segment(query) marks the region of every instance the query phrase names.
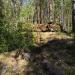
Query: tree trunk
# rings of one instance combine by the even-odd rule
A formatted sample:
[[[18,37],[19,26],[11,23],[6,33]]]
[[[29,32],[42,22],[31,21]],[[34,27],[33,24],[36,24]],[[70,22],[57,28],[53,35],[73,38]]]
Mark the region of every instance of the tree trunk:
[[[64,20],[64,0],[61,0],[61,31],[65,31],[65,27]]]
[[[72,30],[75,34],[75,0],[72,0]]]

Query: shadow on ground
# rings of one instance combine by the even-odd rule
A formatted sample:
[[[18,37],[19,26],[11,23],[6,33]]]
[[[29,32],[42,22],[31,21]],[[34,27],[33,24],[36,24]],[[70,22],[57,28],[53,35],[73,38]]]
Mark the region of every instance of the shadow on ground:
[[[74,40],[69,39],[65,40],[67,39],[60,39],[62,40],[57,39],[53,39],[55,40],[52,40],[43,45],[39,46],[40,47],[35,47],[31,50],[31,54],[30,61],[28,66],[28,70],[26,75],[75,75],[75,67],[74,69],[75,65],[75,45]]]
[[[14,69],[17,69],[13,72],[12,73],[12,74],[11,73],[10,71],[10,74],[8,74],[9,72],[6,74],[6,73],[4,74],[4,73],[0,75],[74,75],[75,75],[75,44],[74,40],[70,39],[54,39],[52,40],[47,42],[47,43],[37,46],[39,47],[34,47],[29,51],[31,52],[24,52],[24,50],[21,56],[21,53],[19,54],[17,58],[16,58],[13,56],[10,57],[11,56],[7,56],[11,58],[9,60],[11,63],[11,64],[13,68],[12,67],[12,71],[14,67]],[[0,73],[5,71],[6,70],[2,71],[2,70],[5,69],[4,67],[3,69],[2,69],[3,65],[6,66],[4,65],[6,64],[2,64],[6,62],[0,62],[0,68],[1,69],[0,72]],[[9,66],[7,69],[10,69]],[[23,55],[23,59],[22,57]],[[7,61],[8,62],[8,59]]]

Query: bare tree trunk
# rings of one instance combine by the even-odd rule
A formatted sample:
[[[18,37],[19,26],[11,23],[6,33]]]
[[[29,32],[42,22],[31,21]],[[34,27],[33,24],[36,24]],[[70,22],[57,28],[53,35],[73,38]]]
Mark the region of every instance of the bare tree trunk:
[[[72,30],[75,34],[75,0],[72,0]]]
[[[50,0],[48,0],[48,22],[50,22]]]
[[[54,7],[55,3],[54,5],[54,0],[52,0],[52,20],[54,23]]]
[[[64,0],[61,0],[61,31],[66,31],[66,28],[64,20]]]

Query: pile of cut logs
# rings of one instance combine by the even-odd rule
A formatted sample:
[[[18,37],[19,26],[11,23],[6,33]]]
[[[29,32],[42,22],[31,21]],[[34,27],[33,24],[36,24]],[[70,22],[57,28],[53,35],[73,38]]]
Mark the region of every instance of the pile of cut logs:
[[[49,31],[53,32],[56,31],[60,31],[60,26],[54,23],[51,22],[47,24],[38,24],[34,25],[33,30],[39,32],[49,32],[47,31],[51,32]]]

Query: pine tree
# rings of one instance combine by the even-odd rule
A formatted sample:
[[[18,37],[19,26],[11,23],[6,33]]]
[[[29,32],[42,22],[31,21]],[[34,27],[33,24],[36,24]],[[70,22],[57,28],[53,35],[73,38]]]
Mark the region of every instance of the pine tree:
[[[75,34],[75,0],[72,0],[72,29]]]

